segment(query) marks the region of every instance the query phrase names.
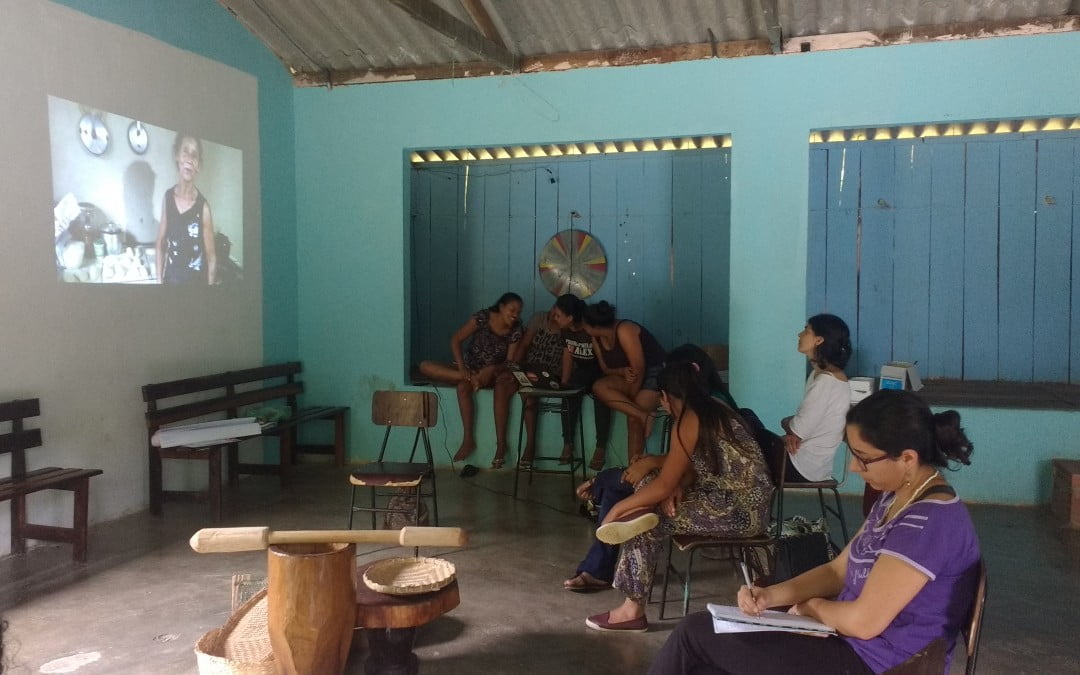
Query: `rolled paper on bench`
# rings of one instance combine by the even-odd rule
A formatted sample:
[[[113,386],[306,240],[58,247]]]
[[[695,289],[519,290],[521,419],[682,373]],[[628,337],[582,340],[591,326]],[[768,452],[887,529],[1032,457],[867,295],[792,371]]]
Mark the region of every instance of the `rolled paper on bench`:
[[[202,553],[237,552],[263,549],[274,544],[325,543],[366,543],[397,544],[404,547],[431,546],[442,546],[459,547],[467,544],[467,534],[462,528],[446,527],[428,527],[408,526],[398,530],[318,530],[274,531],[267,527],[204,528],[194,534],[189,542],[193,550]]]
[[[258,435],[262,433],[262,428],[254,417],[246,417],[172,426],[159,429],[152,437],[151,441],[154,446],[164,448],[196,444],[204,444],[215,441],[227,441],[234,438]]]

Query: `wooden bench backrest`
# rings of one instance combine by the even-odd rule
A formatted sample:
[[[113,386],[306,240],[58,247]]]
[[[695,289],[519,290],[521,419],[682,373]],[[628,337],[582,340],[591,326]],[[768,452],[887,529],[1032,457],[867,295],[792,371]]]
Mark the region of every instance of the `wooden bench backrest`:
[[[146,385],[142,387],[143,399],[147,404],[146,421],[148,429],[152,432],[163,425],[186,420],[218,412],[225,412],[230,417],[236,417],[240,407],[283,398],[293,413],[297,408],[296,396],[303,392],[303,383],[295,379],[302,369],[299,361],[279,364]],[[207,399],[167,406],[158,405],[164,399],[202,393],[213,393],[220,389],[220,395]],[[282,378],[284,382],[245,391],[236,392],[237,386],[270,380]]]
[[[372,400],[372,422],[379,426],[433,427],[437,422],[437,400],[434,393],[423,391],[393,391],[382,390],[374,392]]]
[[[40,415],[40,406],[39,399],[26,399],[0,403],[0,422],[11,422],[11,433],[0,434],[0,454],[11,453],[11,475],[16,479],[26,474],[25,450],[29,448],[38,447],[43,443],[40,429],[25,430],[22,425],[25,418],[36,417]]]

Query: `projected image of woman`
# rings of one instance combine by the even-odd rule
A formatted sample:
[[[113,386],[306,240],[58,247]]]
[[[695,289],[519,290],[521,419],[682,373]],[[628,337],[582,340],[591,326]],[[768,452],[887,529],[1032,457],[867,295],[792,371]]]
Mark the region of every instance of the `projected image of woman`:
[[[200,283],[214,284],[216,280],[216,263],[215,234],[211,207],[194,183],[202,165],[203,153],[201,141],[190,134],[178,133],[173,146],[173,156],[178,170],[178,183],[166,192],[163,200],[159,230],[156,242],[156,265],[157,279],[162,283],[176,284],[187,283]]]

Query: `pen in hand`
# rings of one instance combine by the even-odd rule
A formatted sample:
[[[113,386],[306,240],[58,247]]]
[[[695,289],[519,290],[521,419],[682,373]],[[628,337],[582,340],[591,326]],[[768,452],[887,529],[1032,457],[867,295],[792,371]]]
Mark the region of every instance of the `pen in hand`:
[[[753,587],[749,573],[748,568],[745,562],[740,561],[739,564],[741,571],[750,595],[752,600],[756,602],[756,598],[753,591]]]

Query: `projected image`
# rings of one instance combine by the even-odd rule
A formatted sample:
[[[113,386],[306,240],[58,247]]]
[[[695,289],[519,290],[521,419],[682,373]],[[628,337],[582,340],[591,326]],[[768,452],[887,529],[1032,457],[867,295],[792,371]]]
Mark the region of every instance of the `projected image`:
[[[186,130],[172,130],[56,97],[49,96],[49,122],[52,165],[55,262],[58,279],[65,282],[143,284],[188,284],[207,285],[235,283],[243,278],[243,238],[242,151],[205,140]]]

